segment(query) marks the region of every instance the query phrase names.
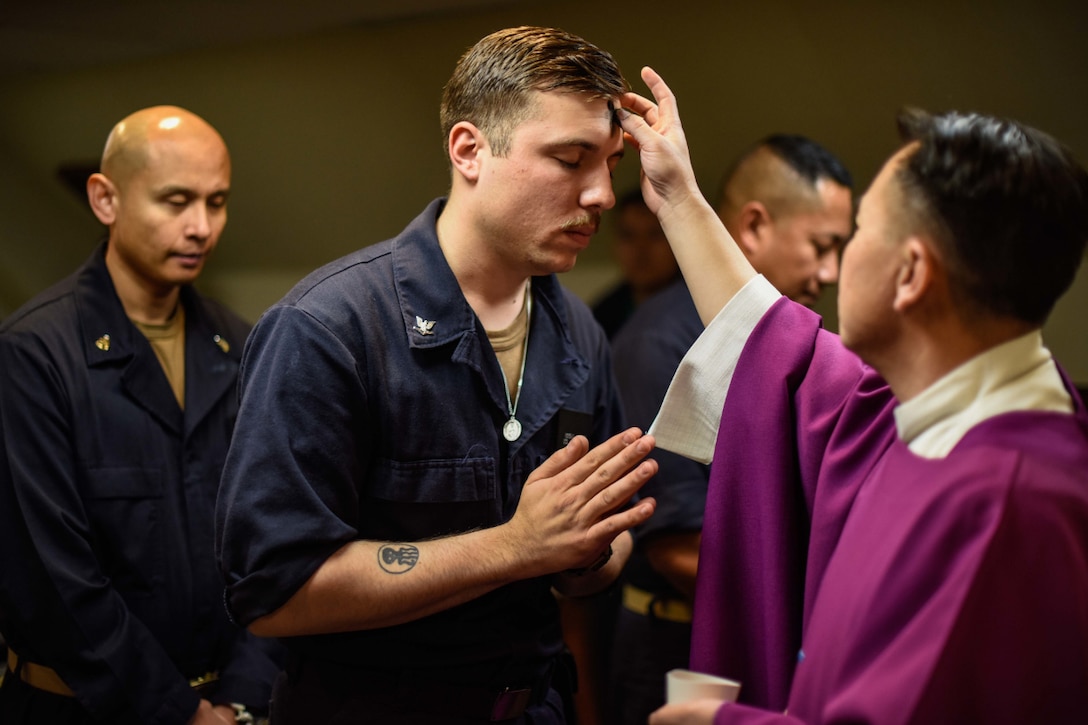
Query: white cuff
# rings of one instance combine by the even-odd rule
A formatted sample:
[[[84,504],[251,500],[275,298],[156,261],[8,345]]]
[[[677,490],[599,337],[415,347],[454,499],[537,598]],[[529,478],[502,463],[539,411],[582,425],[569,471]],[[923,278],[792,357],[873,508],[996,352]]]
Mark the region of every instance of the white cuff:
[[[684,356],[671,382],[659,412],[649,431],[655,438],[657,446],[705,464],[712,461],[724,401],[738,360],[749,337],[759,321],[781,295],[762,275],[756,275],[720,311]]]

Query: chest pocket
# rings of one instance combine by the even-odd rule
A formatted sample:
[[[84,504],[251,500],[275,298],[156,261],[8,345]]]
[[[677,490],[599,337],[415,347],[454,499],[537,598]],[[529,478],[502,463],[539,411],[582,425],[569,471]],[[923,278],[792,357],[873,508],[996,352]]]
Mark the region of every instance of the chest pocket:
[[[89,469],[85,495],[97,554],[103,570],[117,589],[128,595],[147,595],[163,577],[162,544],[163,471],[159,468],[119,467]]]
[[[369,500],[360,503],[360,530],[365,538],[400,540],[416,540],[501,524],[501,505],[495,460],[491,458],[464,458],[460,459],[436,459],[407,462],[384,459],[377,460],[370,475]]]

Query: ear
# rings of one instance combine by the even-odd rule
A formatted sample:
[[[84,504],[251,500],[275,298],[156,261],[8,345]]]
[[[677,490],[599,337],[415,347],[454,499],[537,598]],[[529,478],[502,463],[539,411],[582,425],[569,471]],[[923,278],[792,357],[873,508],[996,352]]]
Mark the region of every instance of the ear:
[[[96,217],[105,225],[109,226],[115,221],[117,214],[118,195],[116,187],[110,179],[101,173],[94,173],[87,180],[87,193],[90,206]]]
[[[473,124],[465,121],[458,122],[451,130],[448,139],[448,152],[453,170],[470,182],[475,182],[479,177],[481,170],[482,158],[487,147],[487,142],[482,132]]]
[[[935,286],[939,263],[931,246],[918,236],[911,236],[902,242],[900,266],[896,278],[895,293],[892,306],[897,312],[901,313],[919,304]]]
[[[764,205],[757,201],[748,201],[741,209],[738,216],[738,233],[736,241],[741,247],[747,257],[751,258],[767,246],[770,236],[772,221],[770,214]]]

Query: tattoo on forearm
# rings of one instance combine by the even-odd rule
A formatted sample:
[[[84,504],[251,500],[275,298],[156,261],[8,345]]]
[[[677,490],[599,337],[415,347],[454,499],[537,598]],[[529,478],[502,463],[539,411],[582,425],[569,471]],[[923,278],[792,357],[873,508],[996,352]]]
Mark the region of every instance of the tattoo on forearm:
[[[400,545],[386,544],[381,546],[378,551],[378,562],[380,567],[388,573],[395,574],[405,573],[417,564],[419,557],[419,551],[416,546],[409,544]]]

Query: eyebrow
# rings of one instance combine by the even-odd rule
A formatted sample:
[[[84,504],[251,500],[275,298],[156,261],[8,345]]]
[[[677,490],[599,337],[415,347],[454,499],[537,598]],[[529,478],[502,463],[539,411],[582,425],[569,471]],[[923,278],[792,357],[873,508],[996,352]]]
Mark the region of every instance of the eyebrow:
[[[202,196],[193,189],[189,187],[177,185],[171,185],[158,190],[157,195],[161,197],[168,197],[176,194],[180,194],[191,197]],[[229,196],[230,190],[229,186],[212,191],[208,196]]]
[[[575,148],[583,149],[590,152],[599,152],[602,146],[584,139],[572,138],[547,144],[545,148],[549,151],[557,151],[562,149]],[[621,146],[617,151],[609,156],[609,158],[623,158],[625,151],[625,146]]]

